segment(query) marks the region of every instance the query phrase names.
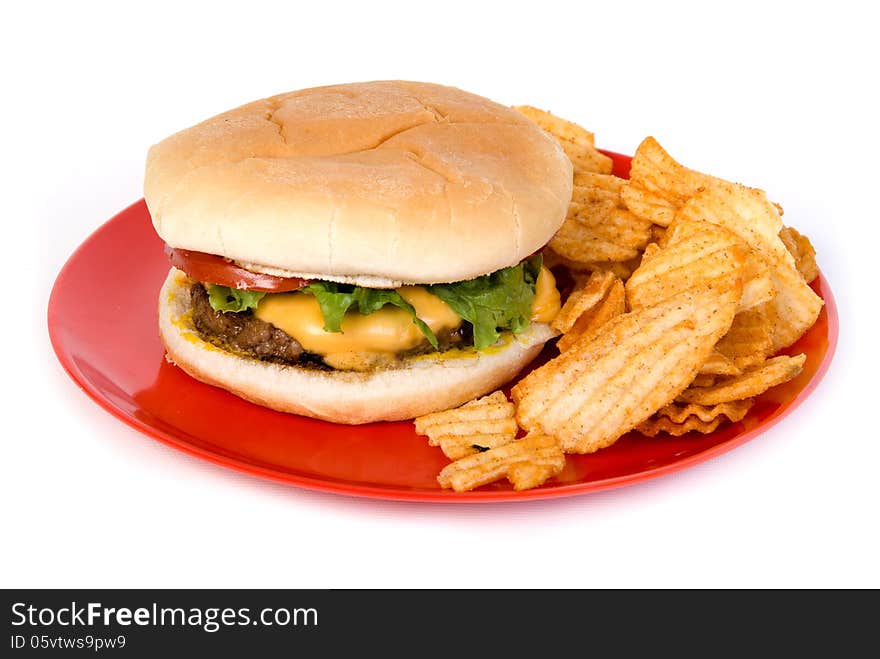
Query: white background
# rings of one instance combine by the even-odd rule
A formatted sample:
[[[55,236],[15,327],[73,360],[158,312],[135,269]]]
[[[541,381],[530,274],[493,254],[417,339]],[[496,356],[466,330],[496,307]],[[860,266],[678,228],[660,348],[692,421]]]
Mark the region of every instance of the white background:
[[[877,415],[878,105],[874,98],[880,54],[867,3],[692,3],[560,3],[544,0],[532,3],[275,3],[19,3],[5,11],[2,28],[2,228],[5,239],[2,406],[0,587],[192,587],[880,587],[878,528],[880,449]],[[840,309],[840,343],[830,371],[808,402],[765,435],[711,461],[642,484],[571,498],[528,503],[461,506],[388,502],[308,492],[234,473],[175,451],[123,425],[88,399],[63,372],[48,343],[45,314],[51,284],[69,254],[100,224],[141,196],[144,155],[151,142],[223,110],[273,93],[320,84],[399,77],[452,84],[508,104],[531,103],[584,124],[604,148],[629,153],[651,133],[679,160],[696,169],[763,188],[784,206],[786,221],[811,237]],[[100,290],[82,304],[100,304]]]

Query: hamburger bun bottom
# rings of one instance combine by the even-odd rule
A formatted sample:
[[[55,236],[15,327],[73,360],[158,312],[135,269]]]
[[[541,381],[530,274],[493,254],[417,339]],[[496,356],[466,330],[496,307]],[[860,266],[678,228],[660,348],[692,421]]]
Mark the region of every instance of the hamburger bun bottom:
[[[510,381],[537,356],[546,342],[557,334],[545,323],[534,323],[519,336],[506,335],[507,344],[472,356],[417,357],[406,361],[402,367],[371,372],[325,371],[271,363],[244,357],[222,350],[201,339],[191,321],[189,288],[192,282],[183,272],[172,267],[162,287],[159,298],[159,321],[160,335],[166,349],[166,359],[200,381],[225,389],[242,398],[267,408],[343,424],[353,424],[410,419],[430,412],[452,408],[494,390]]]

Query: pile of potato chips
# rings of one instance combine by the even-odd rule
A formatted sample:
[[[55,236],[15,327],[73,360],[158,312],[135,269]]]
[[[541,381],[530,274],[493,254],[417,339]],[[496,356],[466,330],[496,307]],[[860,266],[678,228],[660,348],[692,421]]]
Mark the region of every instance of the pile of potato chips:
[[[463,492],[506,477],[517,491],[537,487],[563,470],[566,453],[588,454],[611,445],[633,429],[647,436],[713,432],[720,424],[741,421],[760,394],[795,377],[803,368],[805,354],[773,356],[799,339],[815,322],[824,303],[808,284],[819,274],[811,241],[781,221],[782,209],[759,190],[694,171],[675,161],[651,136],[645,139],[634,154],[629,180],[611,175],[613,161],[595,148],[593,134],[577,125],[530,106],[515,107],[557,139],[574,165],[574,188],[567,219],[545,249],[545,263],[567,268],[575,283],[553,323],[560,354],[527,375],[512,388],[512,402],[500,391],[453,409],[416,418],[416,429],[453,461],[437,476],[441,486]]]

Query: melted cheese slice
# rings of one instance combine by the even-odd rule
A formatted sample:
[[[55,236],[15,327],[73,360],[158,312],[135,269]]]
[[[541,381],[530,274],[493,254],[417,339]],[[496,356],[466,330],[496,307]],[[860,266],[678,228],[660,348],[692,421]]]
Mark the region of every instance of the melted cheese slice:
[[[426,338],[405,310],[388,305],[366,316],[355,311],[346,313],[341,324],[341,332],[328,332],[323,329],[324,321],[318,302],[313,295],[294,292],[265,296],[255,311],[255,316],[279,328],[297,340],[306,351],[318,354],[364,352],[395,353],[416,347]],[[415,308],[417,315],[436,333],[457,328],[463,321],[447,304],[421,287],[408,286],[397,289],[401,296]]]
[[[297,340],[307,352],[322,355],[329,366],[344,370],[365,370],[385,360],[392,359],[395,354],[417,347],[426,339],[408,313],[390,304],[367,316],[355,311],[345,314],[341,324],[342,332],[328,332],[324,330],[324,320],[317,299],[309,294],[293,292],[265,296],[255,311],[256,317],[275,326]],[[417,316],[427,324],[435,334],[455,329],[461,325],[463,319],[443,301],[420,286],[406,286],[397,289],[401,296],[415,308]],[[560,297],[555,285],[555,279],[548,269],[542,268],[536,286],[532,320],[538,322],[550,322],[560,309]]]
[[[536,284],[535,296],[533,300],[531,322],[551,323],[561,309],[561,300],[559,292],[556,286],[556,281],[554,276],[548,268],[542,266]]]

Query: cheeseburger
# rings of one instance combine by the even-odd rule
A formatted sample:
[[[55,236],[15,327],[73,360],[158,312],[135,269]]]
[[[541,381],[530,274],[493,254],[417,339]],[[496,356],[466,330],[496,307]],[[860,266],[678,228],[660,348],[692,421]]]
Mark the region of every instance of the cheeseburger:
[[[541,250],[564,221],[572,191],[572,165],[556,141],[530,120],[510,108],[452,87],[413,82],[383,81],[321,87],[286,93],[244,105],[168,137],[150,149],[146,163],[145,198],[156,231],[164,241],[171,266],[159,298],[159,329],[169,360],[197,379],[272,409],[348,424],[405,419],[458,405],[509,382],[555,334],[549,324],[561,304],[552,274],[542,265]]]

